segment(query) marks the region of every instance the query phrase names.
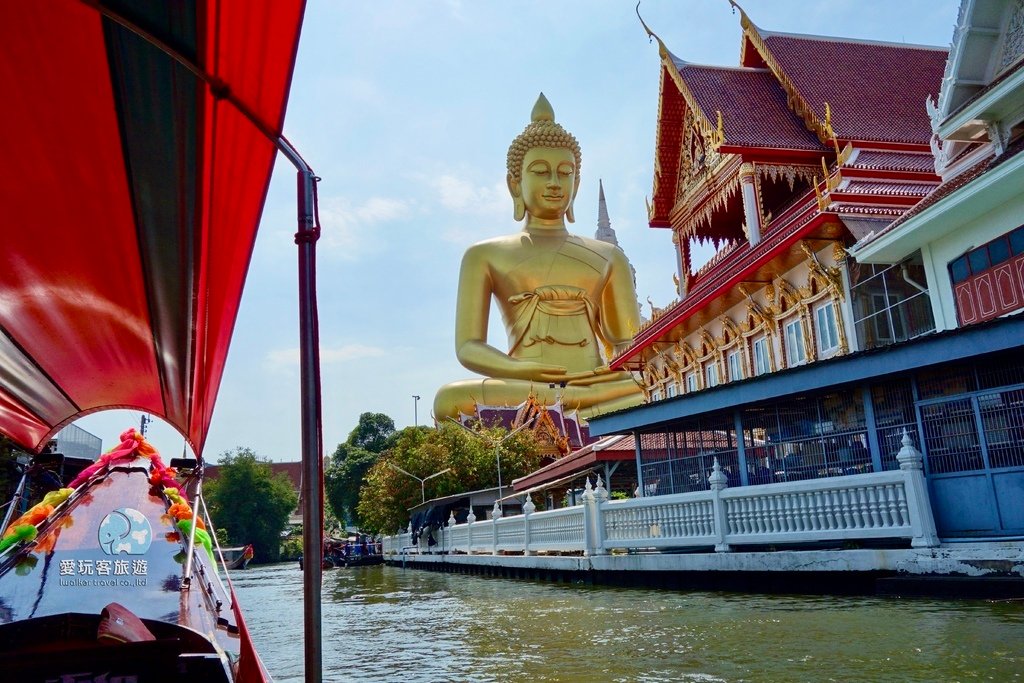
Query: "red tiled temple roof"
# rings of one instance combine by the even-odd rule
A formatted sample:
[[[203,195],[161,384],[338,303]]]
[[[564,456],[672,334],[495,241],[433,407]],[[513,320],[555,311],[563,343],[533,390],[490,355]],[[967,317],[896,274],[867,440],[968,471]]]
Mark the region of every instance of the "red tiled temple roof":
[[[853,159],[847,163],[846,168],[870,170],[903,171],[934,173],[934,157],[929,153],[915,153],[872,150],[863,150]]]
[[[768,69],[732,68],[691,64],[673,59],[679,72],[706,117],[714,122],[718,111],[722,114],[725,144],[730,147],[746,147],[780,149],[819,150],[827,149],[788,107],[785,92]]]
[[[633,435],[608,437],[588,445],[565,456],[533,472],[513,481],[513,490],[520,492],[546,483],[552,482],[577,472],[582,472],[591,468],[599,462],[631,461],[635,459],[635,441]],[[607,447],[601,448],[604,443]]]
[[[927,144],[932,133],[924,104],[926,97],[938,95],[947,57],[947,50],[935,47],[914,46],[826,37],[796,35],[758,31],[769,51],[783,72],[821,121],[825,120],[825,102],[831,107],[833,129],[839,139],[920,144]]]
[[[302,468],[302,464],[299,460],[295,462],[273,462],[267,463],[270,467],[271,471],[274,476],[281,474],[287,475],[292,484],[295,491],[299,492],[301,488]],[[207,465],[204,469],[204,478],[207,480],[216,480],[219,476],[221,465]]]
[[[857,247],[863,246],[896,229],[908,220],[932,206],[962,187],[994,169],[1006,161],[1024,152],[1024,138],[1013,144],[997,157],[986,158],[960,173],[943,184],[882,230],[869,236],[858,242]]]

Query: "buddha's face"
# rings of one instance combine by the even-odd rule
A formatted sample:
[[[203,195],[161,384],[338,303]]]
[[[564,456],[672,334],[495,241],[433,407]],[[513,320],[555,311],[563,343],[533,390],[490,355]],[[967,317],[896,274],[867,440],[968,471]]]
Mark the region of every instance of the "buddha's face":
[[[576,188],[576,174],[575,159],[571,150],[565,148],[535,147],[527,151],[523,161],[521,185],[522,198],[528,213],[535,218],[543,220],[558,220],[564,216],[573,199]]]

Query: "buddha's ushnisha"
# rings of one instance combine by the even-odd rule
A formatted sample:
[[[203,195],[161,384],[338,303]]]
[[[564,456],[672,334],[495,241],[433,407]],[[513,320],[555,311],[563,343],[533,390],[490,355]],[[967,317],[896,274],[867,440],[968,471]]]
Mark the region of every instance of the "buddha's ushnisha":
[[[629,373],[609,371],[606,364],[611,355],[623,349],[639,325],[639,314],[631,272],[624,254],[611,244],[567,233],[565,220],[573,221],[572,204],[579,186],[580,148],[575,138],[556,122],[552,108],[542,93],[532,111],[531,122],[509,147],[507,181],[517,221],[524,221],[523,231],[474,244],[464,255],[460,272],[456,317],[456,354],[463,366],[484,376],[443,386],[435,396],[434,415],[437,420],[474,413],[476,405],[518,405],[532,393],[544,404],[555,404],[557,390],[566,408],[577,408],[585,416],[640,403],[641,391]],[[487,343],[488,320],[492,296],[500,310],[508,336],[507,354]]]

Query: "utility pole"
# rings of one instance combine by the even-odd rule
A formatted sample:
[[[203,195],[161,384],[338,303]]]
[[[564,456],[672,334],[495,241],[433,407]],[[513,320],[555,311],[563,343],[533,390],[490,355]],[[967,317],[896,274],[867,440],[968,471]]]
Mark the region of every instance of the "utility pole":
[[[422,398],[418,395],[411,395],[414,400],[414,426],[418,426],[418,401]]]

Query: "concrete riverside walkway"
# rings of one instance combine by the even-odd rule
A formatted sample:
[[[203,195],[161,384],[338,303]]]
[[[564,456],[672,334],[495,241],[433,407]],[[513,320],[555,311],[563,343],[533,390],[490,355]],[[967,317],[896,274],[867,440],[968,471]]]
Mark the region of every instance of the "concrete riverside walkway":
[[[875,594],[961,598],[1024,599],[1024,550],[1019,542],[994,542],[990,543],[953,543],[925,549],[853,549],[791,550],[723,553],[717,552],[642,552],[590,556],[422,554],[410,548],[384,556],[387,564],[398,567],[572,583],[639,586],[688,589],[839,594]]]

